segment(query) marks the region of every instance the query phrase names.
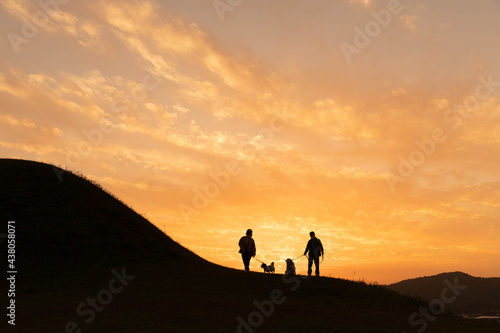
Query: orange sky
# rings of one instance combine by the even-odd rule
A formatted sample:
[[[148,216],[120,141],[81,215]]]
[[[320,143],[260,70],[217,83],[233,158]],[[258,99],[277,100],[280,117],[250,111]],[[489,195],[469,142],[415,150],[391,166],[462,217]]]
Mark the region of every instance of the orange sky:
[[[247,228],[253,228],[258,260],[276,263],[278,273],[284,271],[284,259],[301,256],[312,229],[325,245],[324,275],[389,284],[407,278],[459,270],[478,276],[500,276],[500,48],[495,40],[500,27],[500,1],[465,2],[392,0],[284,1],[90,1],[47,0],[45,8],[35,1],[7,0],[0,3],[0,156],[29,159],[57,164],[88,175],[189,249],[210,261],[231,267],[243,268],[236,244]],[[296,261],[299,272],[304,273],[307,261],[302,258]],[[257,261],[252,262],[251,270],[259,270]]]

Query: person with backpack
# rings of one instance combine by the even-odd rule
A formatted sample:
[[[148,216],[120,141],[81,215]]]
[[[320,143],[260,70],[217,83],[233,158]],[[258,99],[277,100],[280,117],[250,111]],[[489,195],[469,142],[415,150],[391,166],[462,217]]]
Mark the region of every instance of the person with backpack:
[[[312,230],[310,234],[311,239],[308,242],[304,254],[305,256],[309,252],[308,263],[308,275],[310,278],[312,271],[312,265],[314,261],[315,267],[315,275],[319,277],[319,257],[324,255],[324,251],[323,246],[320,239],[316,238],[315,234]]]
[[[238,244],[240,248],[239,253],[241,253],[246,273],[247,272],[249,272],[249,266],[251,258],[251,257],[255,257],[256,253],[256,248],[254,240],[252,237],[253,231],[249,228],[246,233],[246,236],[241,237],[241,238]]]

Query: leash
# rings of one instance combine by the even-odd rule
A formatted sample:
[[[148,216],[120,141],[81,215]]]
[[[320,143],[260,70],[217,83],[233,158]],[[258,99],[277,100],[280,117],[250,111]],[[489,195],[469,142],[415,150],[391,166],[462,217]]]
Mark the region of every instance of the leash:
[[[254,257],[254,259],[260,262],[261,263],[265,264],[265,263]]]
[[[294,261],[304,256],[305,256],[307,255],[302,255],[294,259],[291,259]],[[254,259],[259,262],[265,264],[265,263],[258,259],[254,257],[253,259]],[[324,255],[322,255],[322,259],[320,263],[322,263],[324,259]]]
[[[302,256],[306,256],[307,255],[302,255],[298,257],[292,260],[294,260],[294,261],[302,257]],[[322,259],[320,263],[321,264],[324,260],[324,254],[322,254]]]

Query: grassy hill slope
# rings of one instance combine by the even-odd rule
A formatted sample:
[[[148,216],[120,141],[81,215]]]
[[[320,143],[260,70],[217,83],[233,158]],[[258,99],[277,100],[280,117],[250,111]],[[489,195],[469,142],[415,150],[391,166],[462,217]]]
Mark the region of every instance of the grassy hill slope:
[[[466,321],[450,316],[442,316],[432,321],[425,321],[419,314],[411,324],[409,319],[415,312],[427,308],[426,304],[382,287],[333,278],[285,279],[280,275],[266,275],[254,272],[248,273],[211,264],[176,243],[139,215],[94,184],[76,175],[65,173],[60,183],[51,165],[19,160],[0,160],[0,219],[2,227],[1,233],[6,233],[7,221],[16,220],[16,327],[7,325],[5,317],[0,324],[0,332],[236,332],[273,332],[414,332],[425,325],[426,332],[498,332],[500,327],[496,324]],[[1,243],[0,260],[6,264],[6,241]],[[2,296],[0,304],[4,309],[7,305],[7,296]]]

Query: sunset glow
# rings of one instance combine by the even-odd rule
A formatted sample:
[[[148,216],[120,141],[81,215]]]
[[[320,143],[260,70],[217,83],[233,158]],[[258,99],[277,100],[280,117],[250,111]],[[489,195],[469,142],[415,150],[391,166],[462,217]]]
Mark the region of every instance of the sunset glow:
[[[109,1],[1,1],[0,5],[0,156],[42,161],[83,173],[100,184],[185,247],[215,264],[243,269],[237,242],[250,227],[257,246],[257,260],[275,263],[278,273],[284,273],[285,259],[302,256],[312,230],[326,247],[321,275],[382,283],[458,270],[480,277],[500,276],[500,48],[496,39],[500,26],[500,1],[492,0],[478,2],[389,0],[287,1],[222,1],[113,0]],[[307,261],[303,257],[296,260],[298,272],[305,273]],[[54,174],[54,187],[65,178]],[[258,262],[252,261],[251,270],[258,271]]]

